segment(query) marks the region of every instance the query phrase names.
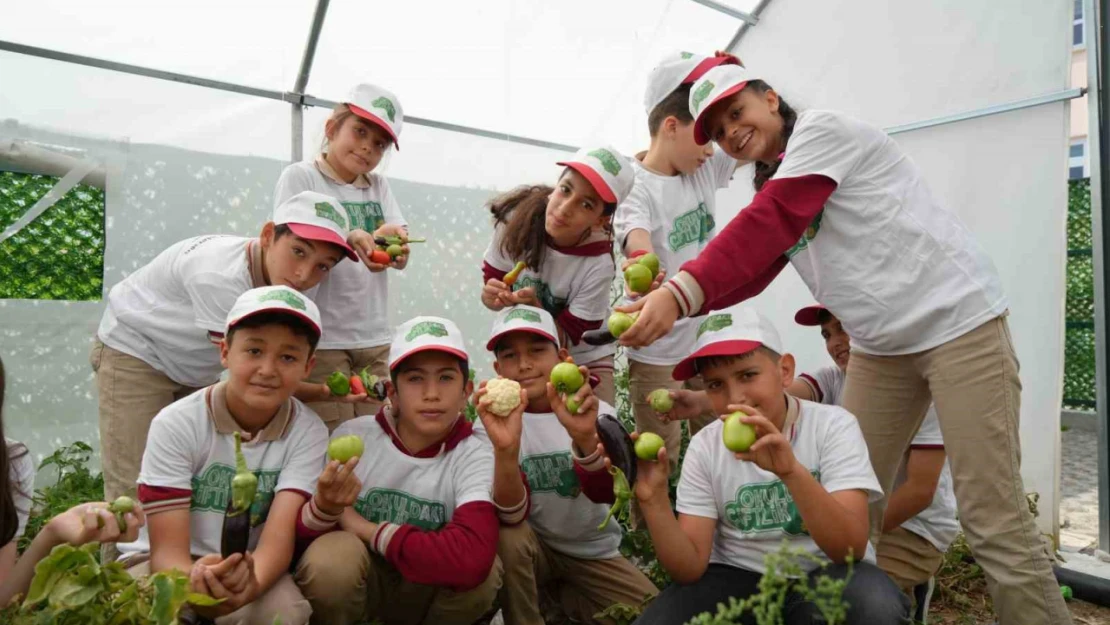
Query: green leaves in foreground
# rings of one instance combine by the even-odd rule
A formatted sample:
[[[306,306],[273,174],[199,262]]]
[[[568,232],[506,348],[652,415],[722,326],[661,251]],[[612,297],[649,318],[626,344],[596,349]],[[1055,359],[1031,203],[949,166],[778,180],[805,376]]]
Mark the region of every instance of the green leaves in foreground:
[[[105,625],[173,625],[185,603],[201,606],[217,605],[220,601],[208,596],[189,592],[187,575],[178,571],[164,572],[141,578],[132,578],[118,561],[102,566],[96,560],[99,545],[92,543],[81,547],[75,547],[65,544],[57,546],[35,566],[35,574],[26,597],[21,604],[13,604],[0,613],[0,622],[16,625],[37,625],[41,623]]]

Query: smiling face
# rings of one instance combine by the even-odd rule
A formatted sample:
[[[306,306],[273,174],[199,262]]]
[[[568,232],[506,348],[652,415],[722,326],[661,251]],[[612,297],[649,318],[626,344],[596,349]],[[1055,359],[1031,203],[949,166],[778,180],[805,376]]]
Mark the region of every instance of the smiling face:
[[[325,134],[327,138],[327,148],[326,159],[328,163],[343,180],[349,183],[354,181],[359,175],[367,173],[375,169],[394,142],[389,134],[378,125],[347,111],[345,115],[341,113],[328,120],[325,126]]]
[[[850,355],[850,339],[837,318],[829,314],[826,320],[821,322],[821,334],[825,342],[827,352],[841,371],[846,371]]]
[[[248,419],[253,415],[273,415],[311,372],[315,359],[310,341],[303,330],[297,331],[295,323],[275,321],[256,326],[246,323],[236,327],[220,344],[221,362],[228,371],[227,395],[229,407],[238,418]]]
[[[264,274],[269,285],[287,286],[298,291],[305,291],[317,285],[337,263],[346,257],[344,249],[332,243],[304,239],[295,235],[291,231],[268,222],[264,227],[260,237],[263,253]]]
[[[779,98],[772,88],[762,91],[750,85],[740,92],[713,104],[704,114],[704,128],[708,137],[733,158],[743,161],[761,161],[770,163],[775,161],[784,148],[782,140],[783,119],[779,112]]]
[[[567,168],[559,180],[548,200],[545,217],[545,230],[557,245],[566,246],[576,245],[591,228],[600,227],[609,219],[604,215],[605,204],[592,185],[586,178],[572,168]]]
[[[547,405],[546,385],[552,369],[568,357],[567,350],[558,348],[551,340],[530,332],[516,331],[507,334],[499,339],[496,345],[494,369],[500,376],[518,382],[527,393],[530,412],[547,412],[543,407]]]
[[[389,397],[392,405],[396,411],[398,434],[408,447],[415,452],[441,440],[448,435],[466,404],[467,399],[474,387],[462,369],[462,362],[458,357],[443,351],[429,350],[413,354],[398,364],[393,374]]]
[[[705,385],[707,395],[716,414],[721,415],[729,413],[728,406],[734,404],[744,404],[757,409],[770,420],[780,426],[785,417],[784,391],[794,379],[794,358],[788,354],[778,356],[766,349],[760,348],[739,356],[713,357],[698,360],[698,370]]]

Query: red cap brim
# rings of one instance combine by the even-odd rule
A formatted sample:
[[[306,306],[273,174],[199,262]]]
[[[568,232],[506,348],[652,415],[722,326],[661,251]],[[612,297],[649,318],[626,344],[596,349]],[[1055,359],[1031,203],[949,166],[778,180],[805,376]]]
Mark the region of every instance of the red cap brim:
[[[506,330],[497,334],[490,338],[486,345],[487,351],[493,351],[499,339],[508,334],[515,332],[524,332],[531,333],[554,342],[557,348],[559,347],[558,339],[536,328],[524,327],[514,327]]]
[[[820,326],[819,318],[822,311],[827,310],[823,305],[811,305],[798,310],[794,318],[797,324],[804,326]]]
[[[418,353],[429,351],[438,351],[450,354],[461,359],[468,364],[468,359],[467,354],[458,350],[439,345],[426,345],[414,349],[406,353],[396,361],[389,364],[390,371],[394,370],[402,361]]]
[[[675,366],[672,376],[676,381],[684,381],[697,376],[696,359],[704,357],[723,356],[739,356],[752,351],[762,346],[762,342],[746,340],[730,340],[710,344],[695,352]]]
[[[587,165],[576,162],[557,162],[556,164],[568,167],[573,169],[587,179],[604,202],[612,204],[617,203],[617,198],[613,192],[596,171]]]
[[[704,145],[710,141],[704,130],[704,120],[708,112],[718,103],[724,99],[742,90],[747,86],[748,82],[744,81],[730,88],[721,94],[705,107],[695,121],[694,134],[695,142],[699,145]]]
[[[398,139],[391,126],[379,117],[368,111],[351,103],[347,103],[348,108],[355,114],[360,117],[376,124],[386,131],[391,138],[397,149],[399,150],[399,144]]]
[[[305,314],[289,308],[279,307],[267,308],[260,310],[253,311],[236,319],[226,327],[226,331],[229,331],[246,319],[264,313],[277,313],[286,314],[300,318],[315,329],[317,340],[321,336],[322,332],[321,328],[318,322],[313,320]]]
[[[712,68],[722,65],[731,64],[738,64],[737,59],[727,56],[714,56],[702,60],[683,80],[680,84],[688,84],[696,81]]]
[[[342,248],[348,258],[354,261],[359,261],[357,253],[350,247],[346,240],[341,239],[339,235],[331,230],[320,226],[298,223],[286,223],[290,230],[297,236],[303,239],[315,241],[321,241],[333,244]]]

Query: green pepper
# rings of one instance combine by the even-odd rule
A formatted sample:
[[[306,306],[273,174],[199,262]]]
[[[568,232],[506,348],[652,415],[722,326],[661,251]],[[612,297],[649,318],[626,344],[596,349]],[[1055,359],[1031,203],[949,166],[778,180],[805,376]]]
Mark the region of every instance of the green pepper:
[[[392,245],[404,245],[410,243],[422,243],[427,241],[424,237],[406,238],[396,235],[388,235],[384,236],[375,237],[375,242],[378,246],[385,247]]]
[[[379,401],[384,401],[387,397],[384,381],[380,379],[375,375],[370,372],[369,367],[365,367],[358,373],[358,377],[362,380],[364,386],[367,394],[371,397]]]
[[[347,376],[343,372],[337,371],[329,375],[326,380],[326,384],[333,396],[347,396],[350,392],[350,382]]]
[[[604,529],[612,517],[630,501],[632,493],[629,483],[623,471],[616,467],[612,467],[608,470],[613,477],[613,490],[615,497],[614,503],[608,512],[606,517],[598,527],[599,531]]]
[[[228,516],[236,516],[247,512],[253,503],[257,492],[258,478],[247,466],[241,447],[241,436],[239,432],[234,433],[236,465],[236,473],[231,481],[232,509]]]

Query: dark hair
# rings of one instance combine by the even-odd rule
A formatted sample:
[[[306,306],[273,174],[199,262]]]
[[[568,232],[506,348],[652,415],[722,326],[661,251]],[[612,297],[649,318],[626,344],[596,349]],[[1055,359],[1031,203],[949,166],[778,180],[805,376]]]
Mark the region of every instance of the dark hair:
[[[700,374],[706,367],[721,366],[727,366],[738,360],[742,360],[750,357],[756,353],[763,353],[769,357],[773,362],[778,362],[782,356],[779,353],[764,346],[760,346],[754,350],[742,354],[710,356],[700,357],[695,360],[695,370]]]
[[[274,235],[273,240],[275,242],[284,236],[293,234],[288,224],[280,224],[274,226]]]
[[[12,462],[28,453],[27,448],[21,444],[14,444],[10,448],[5,439],[0,446],[0,546],[6,545],[15,538],[19,523],[18,510],[15,503],[14,496],[17,492],[28,497],[30,493],[22,493],[18,484],[13,481]],[[0,360],[0,438],[3,434],[3,427],[2,410],[4,398],[4,391],[6,384],[5,373],[2,360]]]
[[[793,131],[797,118],[797,113],[780,94],[778,112],[784,121],[781,133],[782,144],[784,152]],[[757,192],[772,178],[777,171],[781,161],[777,158],[771,165],[758,160],[754,165],[753,186]],[[757,79],[749,82],[745,90],[752,89],[758,93],[763,94],[772,89],[766,82]]]
[[[259,313],[243,319],[229,329],[225,337],[226,341],[230,345],[237,331],[246,328],[258,328],[270,325],[280,325],[289,329],[297,336],[304,337],[309,345],[309,356],[313,354],[319,341],[320,336],[316,329],[305,320],[298,316],[293,314],[275,310]]]
[[[556,352],[561,348],[558,342],[546,337],[541,336],[537,334],[529,332],[528,334],[534,341],[537,340],[549,343],[555,348]],[[492,351],[496,359],[499,352],[503,349],[502,344],[504,340],[511,333],[507,333],[497,339],[499,340],[496,342]]]
[[[694,122],[689,107],[689,100],[692,83],[688,83],[679,86],[658,104],[653,108],[648,117],[649,132],[652,137],[656,135],[663,122],[669,117],[674,117],[684,124]]]
[[[444,351],[443,353],[452,356],[457,363],[463,378],[465,388],[466,382],[469,381],[469,364],[467,360]],[[404,363],[416,354],[411,354],[403,359],[390,369],[390,378],[396,388],[397,375],[402,372]],[[440,351],[438,350],[426,350],[429,351]]]
[[[822,309],[818,311],[816,320],[819,325],[823,325],[828,322],[834,319],[833,313],[826,309]]]

